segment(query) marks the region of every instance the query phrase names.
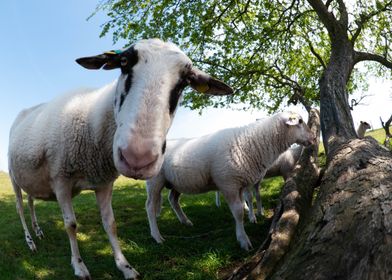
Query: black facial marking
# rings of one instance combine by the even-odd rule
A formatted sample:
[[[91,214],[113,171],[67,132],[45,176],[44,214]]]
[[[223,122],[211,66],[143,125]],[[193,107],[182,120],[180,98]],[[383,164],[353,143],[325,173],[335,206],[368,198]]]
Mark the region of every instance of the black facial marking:
[[[169,103],[169,113],[172,115],[174,112],[178,104],[179,99],[183,90],[187,84],[186,80],[182,78],[181,78],[170,92]]]
[[[119,110],[120,112],[123,103],[127,94],[127,92],[123,93],[121,93],[120,97]]]
[[[166,140],[165,140],[162,147],[162,154],[164,154],[166,149]]]
[[[127,77],[125,83],[124,92],[121,93],[118,111],[120,111],[122,106],[125,99],[128,94],[132,84],[133,72],[133,66],[137,64],[138,62],[138,54],[137,50],[135,50],[133,46],[132,46],[122,54],[123,58],[125,55],[127,62],[127,64],[121,67],[122,74],[127,75]]]
[[[134,46],[132,46],[126,50],[122,53],[121,54],[119,60],[124,63],[122,63],[121,68],[121,70],[123,74],[127,74],[132,71],[133,66],[137,64],[138,60],[138,54],[137,50],[134,49]],[[126,63],[123,62],[125,62],[126,60]]]

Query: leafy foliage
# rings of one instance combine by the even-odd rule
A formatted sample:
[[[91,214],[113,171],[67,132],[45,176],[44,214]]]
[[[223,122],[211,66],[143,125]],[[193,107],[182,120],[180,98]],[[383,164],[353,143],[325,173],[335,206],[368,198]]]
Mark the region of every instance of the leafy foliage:
[[[185,96],[183,103],[193,109],[200,109],[208,106],[221,107],[233,104],[243,104],[247,107],[263,108],[273,112],[290,102],[295,104],[299,102],[307,106],[319,104],[318,82],[328,61],[331,50],[329,35],[319,20],[317,15],[306,0],[280,0],[272,1],[250,0],[210,0],[190,1],[168,0],[103,0],[96,10],[106,12],[109,19],[103,26],[101,37],[113,32],[114,43],[120,38],[127,39],[130,43],[142,38],[157,37],[177,43],[191,56],[196,65],[228,82],[235,90],[235,95],[214,99],[191,93]],[[391,22],[390,1],[355,1],[355,6],[349,7],[350,28],[348,36],[361,36],[355,43],[355,47],[363,51],[370,51],[390,58]],[[364,76],[368,71],[355,71],[348,85],[348,92],[367,89],[367,81]],[[332,12],[338,15],[340,11],[337,1],[327,1]],[[368,70],[385,75],[376,64],[370,64]],[[361,33],[354,34],[360,28]]]

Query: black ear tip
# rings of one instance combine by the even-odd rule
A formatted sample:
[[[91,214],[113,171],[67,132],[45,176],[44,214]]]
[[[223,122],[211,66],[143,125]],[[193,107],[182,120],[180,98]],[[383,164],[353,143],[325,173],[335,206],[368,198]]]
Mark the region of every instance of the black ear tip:
[[[224,83],[222,83],[221,88],[222,93],[225,95],[232,95],[234,92],[233,88],[228,85]]]
[[[74,60],[77,62],[80,66],[81,64],[82,58],[78,58]]]
[[[83,57],[75,60],[78,64],[87,69],[92,69],[97,70],[95,69],[100,69],[105,62],[102,62],[101,59],[94,57]]]

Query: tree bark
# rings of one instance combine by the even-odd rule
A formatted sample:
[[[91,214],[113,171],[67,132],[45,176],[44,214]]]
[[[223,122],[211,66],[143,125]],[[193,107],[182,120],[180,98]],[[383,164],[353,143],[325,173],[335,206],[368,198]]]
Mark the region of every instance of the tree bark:
[[[392,153],[381,146],[371,136],[361,140],[357,139],[348,141],[340,146],[336,151],[323,177],[318,197],[306,226],[301,235],[294,243],[290,251],[282,262],[282,264],[269,279],[351,279],[355,280],[368,279],[392,279]]]
[[[354,65],[354,51],[352,46],[348,39],[344,38],[334,40],[338,41],[332,47],[334,48],[331,53],[331,57],[329,63],[320,80],[320,105],[321,129],[323,136],[323,141],[327,156],[327,160],[330,161],[331,152],[343,142],[347,140],[356,138],[356,134],[350,110],[346,88],[348,81]]]

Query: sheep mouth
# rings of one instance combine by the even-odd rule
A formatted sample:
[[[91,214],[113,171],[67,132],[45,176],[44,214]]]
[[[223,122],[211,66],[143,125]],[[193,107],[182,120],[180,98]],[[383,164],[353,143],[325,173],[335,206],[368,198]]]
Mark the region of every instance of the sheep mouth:
[[[159,169],[157,165],[159,165],[159,158],[152,162],[147,164],[147,165],[140,167],[137,168],[131,167],[127,160],[123,155],[121,152],[119,152],[118,159],[116,166],[117,169],[119,173],[127,177],[137,179],[148,179],[154,176],[158,173]]]

